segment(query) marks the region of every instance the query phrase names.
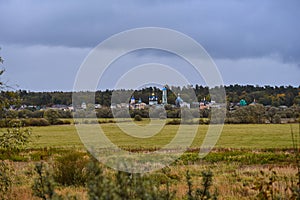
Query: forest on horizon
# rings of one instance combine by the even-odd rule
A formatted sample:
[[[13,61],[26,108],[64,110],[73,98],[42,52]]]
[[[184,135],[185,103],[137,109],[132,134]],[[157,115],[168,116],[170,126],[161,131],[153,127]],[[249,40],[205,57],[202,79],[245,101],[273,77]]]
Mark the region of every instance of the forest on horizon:
[[[293,105],[300,105],[300,86],[296,87],[292,86],[264,86],[242,85],[233,85],[225,86],[226,96],[227,103],[236,103],[243,99],[248,103],[250,103],[254,101],[265,106],[269,105],[277,107],[283,105],[289,107]],[[23,90],[18,90],[16,91],[3,91],[1,92],[4,96],[10,93],[18,94],[20,98],[20,105],[50,106],[58,104],[67,105],[72,105],[72,92],[54,91],[34,92]],[[205,100],[210,102],[209,88],[199,85],[194,86],[174,87],[175,86],[168,87],[168,103],[174,104],[176,98],[178,93],[182,94],[184,101],[191,103],[192,99],[184,96],[187,91],[194,91],[198,102]],[[148,87],[138,90],[119,90],[130,92],[137,100],[140,99],[147,104],[149,96],[154,93],[160,101],[162,93],[161,88],[155,87]],[[95,91],[95,103],[104,106],[110,106],[111,102],[111,97],[114,90],[108,90],[102,91]],[[80,92],[83,99],[89,92]]]

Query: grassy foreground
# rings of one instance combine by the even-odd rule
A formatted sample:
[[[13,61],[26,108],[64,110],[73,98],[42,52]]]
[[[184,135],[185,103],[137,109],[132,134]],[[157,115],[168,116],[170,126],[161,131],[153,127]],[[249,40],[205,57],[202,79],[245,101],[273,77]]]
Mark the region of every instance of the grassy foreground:
[[[263,199],[261,195],[267,195],[271,192],[275,199],[293,199],[293,192],[298,180],[295,159],[292,146],[291,128],[295,133],[299,133],[299,124],[252,124],[230,125],[226,124],[223,128],[221,135],[213,151],[206,156],[203,160],[198,158],[198,150],[209,127],[208,125],[183,125],[186,132],[186,138],[191,137],[190,133],[194,128],[198,128],[196,135],[191,146],[195,151],[191,151],[184,154],[174,163],[169,166],[167,179],[161,169],[147,174],[158,186],[162,190],[166,189],[168,182],[171,191],[176,192],[175,199],[187,199],[188,187],[186,179],[186,172],[190,171],[194,192],[202,183],[201,172],[209,170],[213,173],[211,192],[217,191],[219,199]],[[46,163],[56,170],[59,163],[67,167],[61,174],[68,174],[74,169],[83,164],[88,156],[84,151],[84,147],[77,132],[75,125],[59,125],[61,126],[30,127],[34,136],[25,156],[20,162],[7,161],[13,171],[10,171],[14,184],[7,199],[40,199],[33,195],[31,186],[36,178],[33,171],[33,166],[40,162]],[[114,123],[104,123],[100,125],[83,125],[88,129],[100,126],[108,138],[115,144],[123,148],[140,151],[159,148],[169,143],[178,131],[179,125],[167,125],[151,138],[142,138],[130,136],[125,133]],[[55,189],[56,193],[64,196],[68,199],[88,199],[88,189],[83,185],[74,185],[68,186],[60,184]],[[138,130],[142,127],[146,127],[149,121],[145,120],[140,122],[136,122],[138,126],[134,126],[128,122],[122,122],[124,126],[129,126],[131,130]],[[115,180],[114,170],[104,166],[104,175]],[[76,157],[74,162],[63,156],[70,153]],[[79,170],[76,174],[80,174],[86,170]],[[58,158],[63,158],[58,162]]]

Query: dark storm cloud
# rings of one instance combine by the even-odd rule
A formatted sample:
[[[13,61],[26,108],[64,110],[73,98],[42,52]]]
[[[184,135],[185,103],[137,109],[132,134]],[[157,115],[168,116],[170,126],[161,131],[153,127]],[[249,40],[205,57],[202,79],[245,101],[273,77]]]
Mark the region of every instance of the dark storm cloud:
[[[256,0],[248,1],[229,0],[223,1],[200,1],[196,0],[186,1],[143,1],[139,0],[121,1],[62,1],[58,0],[46,1],[30,0],[24,1],[10,0],[0,0],[0,7],[1,18],[0,45],[10,44],[79,47],[93,47],[103,40],[115,33],[132,28],[148,26],[156,26],[170,28],[180,31],[192,37],[204,46],[214,58],[226,58],[259,57],[276,55],[287,61],[299,61],[300,55],[300,29],[298,23],[300,16],[298,9],[300,5],[298,0],[282,1],[278,0],[260,1]]]

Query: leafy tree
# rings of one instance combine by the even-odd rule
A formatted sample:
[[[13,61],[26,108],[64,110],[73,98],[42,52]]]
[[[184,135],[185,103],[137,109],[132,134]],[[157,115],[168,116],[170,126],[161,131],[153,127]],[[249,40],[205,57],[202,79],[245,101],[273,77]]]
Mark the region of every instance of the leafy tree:
[[[11,128],[9,128],[1,134],[0,139],[0,148],[9,154],[13,153],[18,152],[26,147],[26,146],[30,141],[31,137],[31,133],[30,129],[24,128],[22,126],[21,122],[17,122],[15,123],[11,123]]]
[[[31,132],[28,128],[23,128],[23,124],[20,122],[10,122],[12,123],[8,123],[9,127],[7,130],[0,133],[0,148],[10,155],[12,153],[18,152],[22,149],[30,142]],[[8,109],[10,106],[17,103],[19,99],[18,100],[18,95],[17,93],[9,92],[8,91],[4,92],[3,90],[9,88],[6,84],[1,81],[0,82],[1,93],[0,100],[0,118],[4,118],[7,119],[7,117],[13,118],[17,116],[15,112],[10,112]],[[3,74],[4,70],[0,70],[0,76]],[[0,63],[3,63],[3,60],[1,56],[0,59]],[[6,115],[9,113],[11,115]]]
[[[275,107],[271,107],[269,108],[268,108],[266,112],[266,116],[271,123],[275,122],[274,121],[275,116],[279,110],[279,109]]]
[[[48,120],[50,124],[52,124],[53,125],[58,123],[59,121],[59,116],[60,118],[58,111],[53,109],[49,109],[45,111],[44,114],[44,118]]]
[[[8,109],[11,105],[15,105],[18,104],[20,99],[19,98],[17,93],[9,91],[5,91],[5,90],[10,87],[4,82],[0,79],[0,89],[1,93],[0,98],[0,119],[2,118],[6,118],[6,113]],[[2,76],[5,71],[4,69],[0,69],[0,76]],[[3,64],[4,61],[0,55],[0,64]]]

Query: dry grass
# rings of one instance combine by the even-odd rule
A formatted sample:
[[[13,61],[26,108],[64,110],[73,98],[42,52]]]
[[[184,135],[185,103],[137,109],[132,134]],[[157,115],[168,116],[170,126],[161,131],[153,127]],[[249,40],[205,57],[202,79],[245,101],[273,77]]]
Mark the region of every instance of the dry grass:
[[[209,164],[207,163],[191,165],[179,165],[170,166],[170,175],[175,178],[172,182],[171,189],[176,191],[176,197],[179,199],[183,198],[187,192],[187,187],[185,175],[187,170],[189,170],[191,175],[194,187],[200,187],[201,183],[201,172],[209,169],[214,173],[213,180],[212,192],[216,189],[219,195],[219,199],[254,199],[259,192],[253,189],[255,183],[261,175],[262,170],[266,175],[265,179],[267,179],[267,175],[270,175],[272,171],[276,172],[276,180],[273,185],[276,191],[283,197],[286,195],[290,195],[290,191],[285,191],[285,189],[291,187],[293,183],[296,184],[296,176],[297,170],[294,166],[288,165],[283,166],[269,165],[242,165],[238,163],[228,163],[220,162],[222,163]],[[34,163],[31,162],[25,163],[12,162],[16,173],[14,174],[20,178],[14,181],[14,186],[9,195],[9,199],[16,200],[21,199],[26,200],[32,199],[34,200],[39,198],[33,197],[30,186],[32,183],[32,167]],[[56,188],[56,192],[64,196],[75,196],[77,199],[88,200],[86,188],[80,187],[64,187],[60,186]],[[105,172],[108,176],[112,175],[113,170],[106,168]],[[153,172],[157,174],[161,172]]]

